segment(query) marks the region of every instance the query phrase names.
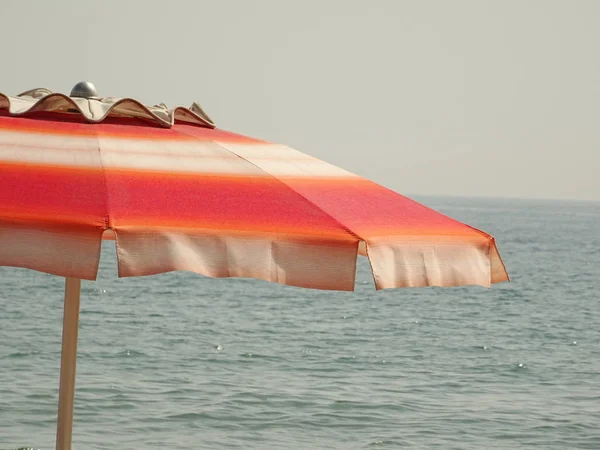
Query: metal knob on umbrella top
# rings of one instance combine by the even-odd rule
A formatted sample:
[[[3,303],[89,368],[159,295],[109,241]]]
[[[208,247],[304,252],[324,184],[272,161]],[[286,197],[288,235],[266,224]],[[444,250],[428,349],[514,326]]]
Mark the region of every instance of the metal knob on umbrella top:
[[[88,98],[93,98],[98,97],[98,93],[96,88],[93,83],[86,81],[81,81],[76,84],[71,91],[70,95],[71,97]]]

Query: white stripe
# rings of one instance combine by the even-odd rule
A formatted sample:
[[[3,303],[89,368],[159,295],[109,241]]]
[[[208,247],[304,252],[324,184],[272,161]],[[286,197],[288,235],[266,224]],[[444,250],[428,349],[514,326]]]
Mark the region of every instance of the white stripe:
[[[356,177],[352,173],[283,145],[267,144],[237,144],[204,140],[188,141],[172,141],[112,138],[89,136],[63,136],[50,134],[13,132],[0,130],[0,162],[23,163],[96,168],[100,167],[100,154],[98,144],[101,148],[102,165],[106,168],[160,172],[207,174],[225,174],[255,176],[262,176],[266,174],[277,177]]]
[[[355,174],[286,146],[273,144],[238,144],[216,141],[220,145],[247,160],[271,175],[283,177],[289,176],[306,177],[330,177],[334,178],[341,177],[345,178],[352,177],[358,177]]]
[[[249,176],[260,176],[264,175],[260,170],[242,159],[225,157],[208,157],[199,155],[187,156],[183,155],[171,156],[152,154],[141,155],[137,154],[103,150],[102,155],[103,166],[108,169],[124,169],[157,172],[196,174],[207,174]]]
[[[100,161],[99,154],[97,150],[97,141],[94,137],[64,136],[58,136],[0,131],[0,162],[57,165],[83,167],[100,167]]]
[[[367,242],[368,252],[377,288],[436,286],[478,285],[489,287],[491,282],[490,260],[487,247],[476,243],[462,242],[447,243],[441,242],[435,243],[405,240],[398,238],[375,243]]]

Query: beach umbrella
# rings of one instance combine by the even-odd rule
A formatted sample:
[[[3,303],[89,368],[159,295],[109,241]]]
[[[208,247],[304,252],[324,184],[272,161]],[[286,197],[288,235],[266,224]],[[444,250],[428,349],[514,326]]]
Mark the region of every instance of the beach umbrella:
[[[368,256],[376,289],[424,286],[489,285],[509,279],[492,236],[450,218],[368,180],[289,147],[220,130],[195,102],[190,108],[145,105],[131,98],[100,98],[91,83],[78,83],[69,96],[38,88],[13,97],[0,94],[0,265],[34,269],[66,278],[57,436],[57,450],[70,450],[71,443],[78,321],[81,279],[96,279],[103,239],[115,239],[119,277],[152,275],[176,270],[190,271],[211,277],[247,277],[307,288],[353,291],[358,254]]]

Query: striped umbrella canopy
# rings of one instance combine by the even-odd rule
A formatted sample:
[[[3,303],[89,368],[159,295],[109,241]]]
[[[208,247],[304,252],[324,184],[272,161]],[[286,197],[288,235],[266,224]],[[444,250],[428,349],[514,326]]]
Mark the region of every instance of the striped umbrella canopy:
[[[130,98],[99,98],[90,84],[79,83],[69,96],[38,88],[16,96],[0,95],[0,265],[33,269],[67,278],[66,285],[57,446],[61,450],[70,449],[72,421],[80,279],[96,279],[103,239],[115,239],[119,277],[151,275],[175,270],[190,271],[212,277],[247,277],[307,288],[353,291],[358,254],[368,256],[376,289],[424,286],[489,285],[509,279],[492,236],[439,213],[375,183],[289,147],[217,129],[198,104],[170,109],[163,104],[150,107]]]

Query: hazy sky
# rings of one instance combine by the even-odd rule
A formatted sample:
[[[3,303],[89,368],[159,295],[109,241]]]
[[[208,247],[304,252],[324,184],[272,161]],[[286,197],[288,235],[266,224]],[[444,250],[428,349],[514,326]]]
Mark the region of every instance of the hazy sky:
[[[600,199],[600,0],[369,0],[306,0],[74,1],[0,1],[2,27],[0,92],[15,94],[37,86],[68,93],[75,81],[92,80],[103,96],[131,96],[145,102],[187,106],[197,100],[220,128],[286,144],[369,178],[406,195],[425,194],[543,198]]]

